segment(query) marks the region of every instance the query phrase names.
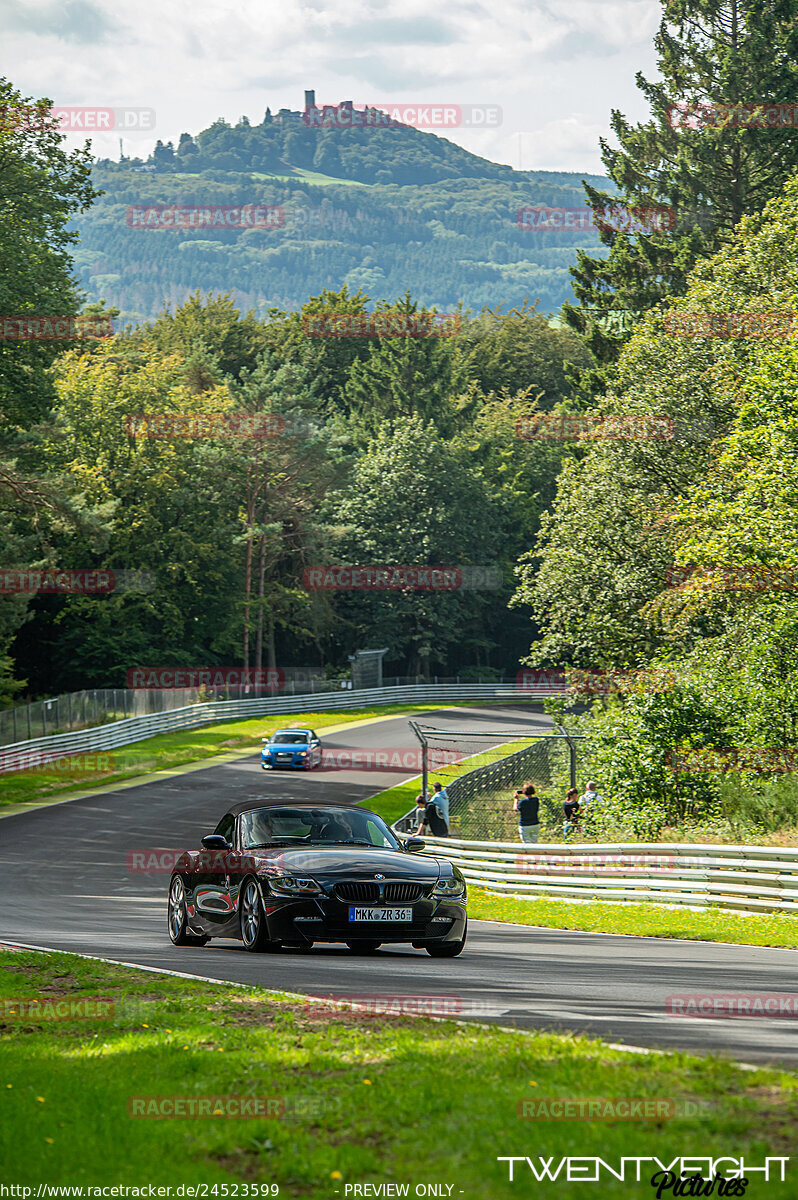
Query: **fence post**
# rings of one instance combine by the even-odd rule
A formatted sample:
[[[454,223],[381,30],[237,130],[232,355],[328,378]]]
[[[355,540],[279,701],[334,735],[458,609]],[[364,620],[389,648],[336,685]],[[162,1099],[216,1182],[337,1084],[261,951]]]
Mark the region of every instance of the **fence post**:
[[[576,780],[577,773],[576,758],[576,747],[571,737],[563,727],[555,722],[555,726],[563,735],[567,742],[569,750],[570,768],[570,787],[573,788],[577,787]]]
[[[73,727],[72,722],[72,695],[70,692],[67,697],[68,701],[68,725],[71,732]]]

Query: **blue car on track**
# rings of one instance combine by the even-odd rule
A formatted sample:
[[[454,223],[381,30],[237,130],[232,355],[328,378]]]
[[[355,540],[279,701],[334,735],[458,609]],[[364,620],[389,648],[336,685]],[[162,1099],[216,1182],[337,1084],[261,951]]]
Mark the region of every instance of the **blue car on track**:
[[[322,752],[320,739],[314,731],[309,729],[283,729],[277,731],[269,737],[263,739],[264,744],[261,753],[261,765],[264,770],[276,768],[281,769],[312,769],[322,762]]]

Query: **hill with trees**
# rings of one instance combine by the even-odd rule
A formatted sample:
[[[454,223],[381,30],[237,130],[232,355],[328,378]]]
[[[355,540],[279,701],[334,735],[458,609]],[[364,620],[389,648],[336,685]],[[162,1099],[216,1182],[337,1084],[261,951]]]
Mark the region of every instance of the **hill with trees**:
[[[541,311],[554,313],[572,294],[569,272],[579,246],[602,254],[597,232],[531,231],[518,226],[517,213],[525,206],[585,208],[581,175],[561,172],[520,172],[469,153],[445,138],[404,125],[369,129],[313,129],[305,123],[302,113],[283,111],[254,125],[245,117],[234,127],[220,120],[196,135],[182,133],[178,145],[158,143],[149,159],[102,160],[94,167],[93,182],[104,194],[75,224],[81,235],[74,257],[78,279],[90,302],[104,300],[120,309],[120,324],[138,324],[185,302],[193,292],[230,292],[241,309],[263,316],[271,309],[295,311],[322,287],[398,297],[408,291],[422,304],[443,310],[511,307],[539,299]],[[130,227],[130,208],[255,204],[280,208],[282,223],[266,229],[159,229]],[[586,176],[591,185],[607,186],[603,177]]]

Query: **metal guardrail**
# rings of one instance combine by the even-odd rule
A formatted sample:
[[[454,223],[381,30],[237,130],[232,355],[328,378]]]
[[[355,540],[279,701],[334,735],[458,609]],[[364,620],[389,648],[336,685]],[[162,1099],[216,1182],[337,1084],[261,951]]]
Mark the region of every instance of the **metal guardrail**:
[[[472,841],[424,836],[431,854],[449,859],[461,869],[467,881],[495,894],[569,899],[682,905],[693,908],[720,907],[748,913],[798,912],[798,848],[667,843],[541,844]]]
[[[132,717],[152,715],[204,702],[225,702],[258,698],[281,698],[321,693],[336,693],[353,688],[351,679],[326,680],[312,673],[312,668],[287,667],[283,673],[287,676],[277,689],[261,683],[175,688],[158,687],[98,688],[63,694],[0,710],[0,747],[38,738],[82,730]],[[391,676],[368,686],[390,687],[429,684],[512,684],[513,680],[495,679],[461,679],[455,676],[424,679],[418,676]]]
[[[29,766],[79,754],[108,751],[164,733],[232,720],[274,715],[349,709],[384,705],[487,700],[517,701],[542,699],[552,694],[550,689],[520,689],[513,684],[424,684],[357,690],[347,690],[291,696],[193,704],[165,712],[123,719],[103,726],[28,740],[0,747],[0,773],[23,769]]]

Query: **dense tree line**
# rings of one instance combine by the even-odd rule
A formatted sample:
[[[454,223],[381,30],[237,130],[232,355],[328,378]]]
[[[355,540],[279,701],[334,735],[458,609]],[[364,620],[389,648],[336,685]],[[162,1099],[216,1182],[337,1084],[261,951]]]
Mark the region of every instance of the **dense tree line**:
[[[345,287],[312,295],[299,311],[242,312],[229,295],[195,293],[175,311],[104,341],[82,340],[49,355],[35,407],[5,404],[2,418],[7,438],[36,450],[37,471],[19,479],[56,497],[44,517],[34,495],[19,491],[13,530],[4,546],[7,568],[84,568],[147,573],[154,585],[105,595],[4,596],[3,680],[6,696],[23,686],[36,695],[89,686],[121,686],[130,667],[153,665],[311,665],[334,672],[346,668],[348,654],[365,645],[388,645],[387,671],[424,674],[514,670],[527,635],[523,615],[507,616],[514,560],[535,535],[539,513],[550,498],[562,451],[516,437],[518,417],[564,402],[567,370],[589,361],[577,338],[529,308],[462,314],[445,337],[308,337],[308,316],[376,310],[410,322],[429,311],[408,293],[392,298]],[[336,594],[307,587],[306,568],[339,563],[492,567],[494,586],[447,593]],[[137,414],[277,416],[287,424],[278,436],[136,436]],[[34,280],[15,303],[19,312],[40,313],[50,298]],[[9,366],[19,375],[35,345],[5,346]],[[72,213],[92,198],[85,189],[69,197]],[[71,287],[67,257],[57,263],[63,288]],[[62,307],[77,304],[65,290]]]
[[[407,138],[434,162],[438,146],[452,152],[449,173],[432,183],[419,171],[399,183],[346,184],[358,176],[326,183],[291,162],[272,174],[216,165],[189,173],[174,165],[130,161],[97,164],[94,183],[104,193],[78,223],[81,239],[75,253],[76,274],[90,301],[104,301],[120,309],[122,324],[154,319],[167,303],[173,310],[195,291],[231,292],[241,309],[265,316],[271,307],[296,310],[320,289],[362,288],[371,295],[398,296],[409,290],[421,303],[449,311],[462,304],[471,309],[513,307],[537,298],[541,312],[556,312],[572,294],[568,271],[580,246],[602,253],[597,232],[537,231],[518,227],[517,212],[529,205],[584,207],[580,175],[559,173],[520,173],[474,157],[435,135],[406,129],[376,133],[389,139],[378,161],[388,164]],[[253,203],[280,207],[285,224],[269,229],[142,230],[128,225],[128,209],[157,205],[233,205]],[[226,130],[234,144],[249,137],[243,126]],[[461,154],[478,165],[464,175],[458,174]]]

